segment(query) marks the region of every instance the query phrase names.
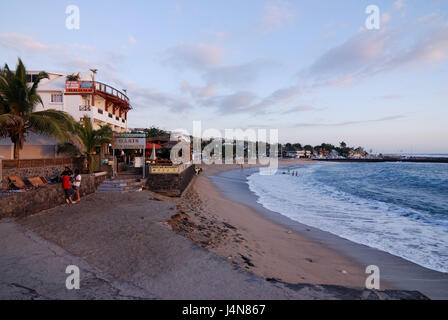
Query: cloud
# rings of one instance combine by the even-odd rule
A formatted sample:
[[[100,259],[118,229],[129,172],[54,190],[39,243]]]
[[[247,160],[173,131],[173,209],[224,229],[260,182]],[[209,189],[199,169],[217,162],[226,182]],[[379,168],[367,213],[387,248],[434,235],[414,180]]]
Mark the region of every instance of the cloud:
[[[397,94],[391,94],[389,95],[385,95],[380,97],[381,99],[388,100],[397,100],[402,98],[402,96]]]
[[[402,10],[400,9],[404,8],[405,4],[405,1],[403,0],[397,0],[394,3],[394,7],[398,10]]]
[[[289,109],[282,113],[284,114],[288,114],[304,112],[313,111],[320,111],[326,109],[324,108],[318,108],[308,105],[300,105],[302,106],[297,106]]]
[[[32,51],[40,52],[44,52],[48,51],[52,49],[60,50],[60,46],[51,46],[45,45],[37,41],[31,37],[25,35],[13,33],[2,33],[0,36],[0,46],[13,51],[22,53]]]
[[[204,105],[218,108],[222,114],[233,113],[240,113],[261,114],[266,113],[270,108],[278,106],[282,107],[290,103],[299,97],[302,91],[297,87],[289,87],[276,90],[269,95],[263,98],[258,97],[256,94],[248,91],[240,91],[231,94],[218,96],[213,98],[202,101]]]
[[[307,79],[309,87],[334,86],[354,83],[365,78],[372,77],[380,73],[392,72],[398,69],[412,70],[413,68],[430,67],[435,66],[447,59],[448,55],[448,24],[439,25],[426,29],[418,39],[409,39],[405,30],[392,31],[386,27],[376,32],[361,30],[343,43],[328,50],[309,67],[298,74],[302,79]]]
[[[207,100],[207,104],[218,108],[222,114],[232,113],[239,112],[245,112],[250,111],[250,108],[257,98],[253,93],[246,91],[239,91],[232,94],[214,97],[214,98]]]
[[[134,44],[138,43],[137,42],[137,41],[134,36],[130,35],[128,39],[129,43]]]
[[[389,24],[392,19],[392,18],[391,14],[386,12],[381,15],[381,24],[384,25]]]
[[[132,96],[134,105],[138,105],[140,109],[157,107],[167,109],[172,112],[184,112],[188,110],[192,110],[194,107],[185,99],[150,88],[146,88],[134,86],[128,86],[128,92],[130,96]]]
[[[389,121],[398,120],[404,118],[404,116],[402,115],[397,115],[395,116],[390,116],[377,119],[369,120],[348,121],[335,123],[299,123],[295,124],[295,126],[300,127],[337,127],[353,125],[371,123],[375,123]]]
[[[194,99],[199,100],[200,100],[216,96],[217,94],[217,85],[215,84],[208,84],[202,87],[200,86],[195,86],[191,84],[188,81],[184,80],[181,87],[182,90],[188,92]]]
[[[330,49],[317,59],[308,69],[309,73],[323,77],[327,77],[329,75],[337,75],[355,72],[364,68],[375,61],[383,55],[390,40],[390,36],[386,31],[372,32],[363,30],[340,45]]]
[[[223,56],[223,49],[213,44],[196,44],[186,43],[168,49],[165,54],[166,56],[163,62],[168,65],[180,70],[188,69],[201,70],[209,68],[219,67],[221,64]]]
[[[294,19],[295,15],[293,11],[289,2],[281,1],[275,1],[265,5],[263,12],[262,20],[262,24],[265,30],[269,31],[273,31],[281,28],[291,23]]]
[[[257,111],[264,111],[270,108],[270,107],[277,106],[281,104],[285,105],[290,103],[296,99],[301,95],[302,91],[298,86],[290,86],[292,87],[282,88],[275,91],[271,94],[263,99],[258,103],[252,106],[251,109]]]
[[[208,83],[214,83],[228,87],[239,87],[243,85],[247,85],[252,83],[257,80],[262,69],[270,65],[271,64],[261,61],[252,62],[234,65],[218,67],[209,69],[203,76],[204,80]]]
[[[114,78],[114,74],[119,67],[124,63],[124,56],[111,51],[100,51],[93,47],[80,44],[56,45],[42,43],[31,37],[26,35],[14,33],[4,33],[0,35],[0,46],[12,52],[23,58],[31,58],[38,59],[42,69],[47,63],[50,63],[58,68],[62,68],[62,71],[72,72],[87,71],[91,68],[95,68],[99,69],[101,73],[101,77],[108,78]]]
[[[220,31],[207,30],[203,31],[204,34],[218,40],[221,40],[225,38],[229,35],[229,32],[227,31]]]

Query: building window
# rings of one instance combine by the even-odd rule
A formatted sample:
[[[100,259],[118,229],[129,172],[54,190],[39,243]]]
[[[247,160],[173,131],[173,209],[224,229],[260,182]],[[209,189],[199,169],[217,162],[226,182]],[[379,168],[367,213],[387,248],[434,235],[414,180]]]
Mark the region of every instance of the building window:
[[[54,103],[62,103],[63,101],[63,94],[59,93],[57,94],[51,94],[51,102]]]
[[[99,114],[103,114],[103,110],[101,109],[97,109],[97,111]]]
[[[38,74],[27,74],[27,82],[34,82],[35,80],[38,76]]]
[[[119,117],[117,116],[115,117],[117,121],[119,121]]]

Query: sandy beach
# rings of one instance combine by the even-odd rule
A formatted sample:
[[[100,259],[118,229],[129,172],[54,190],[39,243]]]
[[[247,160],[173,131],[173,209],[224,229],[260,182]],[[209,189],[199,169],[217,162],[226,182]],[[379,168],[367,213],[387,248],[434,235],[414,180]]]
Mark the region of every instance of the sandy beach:
[[[245,177],[254,172],[254,166],[245,165],[243,171],[239,165],[203,166],[203,174],[197,177],[178,205],[195,227],[179,230],[179,223],[174,223],[175,230],[213,252],[265,279],[274,279],[291,283],[329,284],[356,287],[364,287],[366,278],[365,268],[370,265],[378,265],[382,271],[381,289],[419,290],[435,299],[444,299],[448,297],[448,279],[446,274],[427,269],[396,256],[346,240],[328,233],[293,221],[281,215],[263,208],[256,201],[256,196],[249,191],[245,182]],[[282,170],[299,165],[313,165],[309,160],[281,160],[279,164]],[[221,226],[225,227],[204,228],[204,225]]]
[[[212,241],[204,247],[263,278],[272,279],[293,283],[330,284],[363,287],[365,283],[364,268],[346,257],[300,234],[268,220],[258,214],[248,206],[225,199],[207,176],[213,176],[225,170],[240,169],[237,165],[223,165],[221,166],[203,166],[203,175],[197,177],[192,186],[187,192],[181,206],[184,212],[190,216],[193,223],[200,226],[205,221],[217,225],[224,223],[228,226],[224,237],[218,229],[215,233],[216,241]],[[282,162],[281,165],[295,165],[309,162],[291,160],[293,161]]]

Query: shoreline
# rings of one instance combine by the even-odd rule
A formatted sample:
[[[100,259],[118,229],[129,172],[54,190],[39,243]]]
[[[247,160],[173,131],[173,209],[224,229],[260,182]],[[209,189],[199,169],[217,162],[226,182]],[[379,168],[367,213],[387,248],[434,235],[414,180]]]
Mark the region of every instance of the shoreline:
[[[248,258],[253,267],[244,266],[246,259],[235,263],[243,266],[258,276],[293,283],[332,284],[364,288],[366,279],[365,268],[370,265],[377,265],[381,272],[381,290],[390,289],[418,290],[432,299],[448,299],[448,278],[446,274],[425,268],[401,258],[379,250],[355,243],[332,234],[294,221],[278,213],[267,209],[257,202],[257,197],[249,189],[245,180],[247,175],[253,173],[256,166],[245,165],[244,171],[234,164],[209,167],[204,167],[204,176],[196,177],[191,187],[206,204],[205,210],[213,214],[215,220],[224,222],[236,227],[240,231],[239,236],[244,239],[243,244],[222,243],[207,249],[219,255],[231,257],[240,255]],[[280,168],[311,164],[311,161],[295,160],[279,161]]]

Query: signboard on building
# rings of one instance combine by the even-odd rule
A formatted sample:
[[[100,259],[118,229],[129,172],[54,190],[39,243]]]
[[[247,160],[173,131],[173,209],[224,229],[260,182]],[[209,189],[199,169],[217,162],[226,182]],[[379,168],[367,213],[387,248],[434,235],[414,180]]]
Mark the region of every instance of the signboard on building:
[[[146,135],[144,134],[114,134],[114,139],[112,143],[112,147],[115,149],[145,149],[146,145]]]
[[[69,89],[78,89],[80,88],[80,84],[79,81],[66,81],[66,88]]]
[[[151,174],[178,174],[179,172],[179,167],[177,166],[151,166],[150,171]]]

